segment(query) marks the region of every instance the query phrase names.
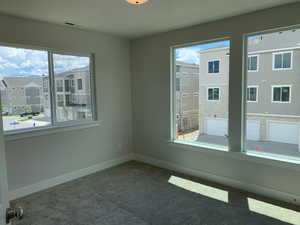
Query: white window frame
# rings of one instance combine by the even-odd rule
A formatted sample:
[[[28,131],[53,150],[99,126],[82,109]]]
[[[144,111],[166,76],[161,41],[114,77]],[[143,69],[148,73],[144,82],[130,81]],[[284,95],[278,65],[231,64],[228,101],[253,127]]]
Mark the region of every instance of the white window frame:
[[[249,65],[248,64],[248,59],[247,62],[247,68],[248,72],[258,72],[259,70],[259,57],[260,59],[259,55],[253,55],[249,54],[247,59],[254,57],[257,57],[257,61],[256,70],[250,70],[248,69]],[[251,59],[250,60],[251,62]]]
[[[221,100],[221,96],[220,87],[207,87],[206,91],[207,97],[207,101],[210,102],[219,102]],[[210,88],[211,89],[217,89],[215,88],[219,89],[219,96],[218,100],[212,99],[214,100],[210,100],[209,97],[209,92],[208,94]]]
[[[96,91],[95,82],[94,53],[75,53],[70,51],[58,50],[40,47],[22,45],[18,44],[14,44],[0,43],[0,46],[7,47],[16,48],[20,48],[28,50],[36,50],[43,51],[47,52],[48,56],[48,62],[49,90],[49,94],[51,109],[51,123],[45,126],[32,128],[25,128],[13,130],[6,131],[2,130],[7,140],[14,140],[28,137],[44,135],[57,132],[64,131],[80,129],[82,128],[98,126],[100,122],[97,117],[97,112],[96,97],[95,95]],[[53,54],[68,55],[75,56],[88,57],[90,63],[89,67],[90,77],[89,76],[90,84],[91,107],[92,119],[90,120],[77,120],[61,122],[56,121],[56,115],[55,108],[56,102],[56,94],[63,94],[63,92],[57,92],[54,78],[54,73]],[[64,81],[63,83],[63,89],[64,87]]]
[[[289,70],[292,70],[293,68],[293,51],[281,51],[279,52],[273,52],[272,55],[272,67],[273,71]],[[275,68],[275,56],[278,55],[283,55],[285,53],[291,53],[291,60],[290,67],[288,68]]]
[[[221,73],[221,60],[219,59],[211,59],[207,61],[207,73],[210,75],[217,75]],[[216,62],[214,61],[219,61],[219,72],[215,73],[216,72],[210,73],[209,70],[209,63],[212,62]]]
[[[258,85],[249,85],[247,86],[246,99],[248,103],[258,103],[258,95],[259,97],[258,93],[259,87]],[[248,98],[248,89],[250,88],[256,88],[256,101],[252,101],[248,100],[247,96]]]
[[[290,85],[271,85],[271,101],[272,103],[281,104],[289,104],[291,103],[292,95],[292,85],[288,84]],[[283,87],[289,87],[290,92],[289,93],[289,100],[288,102],[278,101],[274,101],[273,96],[274,92],[274,88],[281,88]]]

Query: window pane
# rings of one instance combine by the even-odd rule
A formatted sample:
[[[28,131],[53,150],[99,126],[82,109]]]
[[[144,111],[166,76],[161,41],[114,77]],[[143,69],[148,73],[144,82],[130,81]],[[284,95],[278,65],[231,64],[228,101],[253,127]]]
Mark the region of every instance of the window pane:
[[[250,87],[252,88],[248,88],[247,91],[247,100],[250,101],[256,101],[257,89],[258,88]]]
[[[251,70],[252,70],[256,71],[257,69],[257,56],[252,56],[251,59]]]
[[[177,68],[180,67],[180,72],[174,73],[173,76],[180,80],[181,86],[180,90],[174,86],[176,92],[174,117],[176,114],[175,139],[198,143],[225,150],[227,150],[228,120],[228,101],[229,53],[229,41],[223,41],[175,49],[176,64]],[[225,72],[217,76],[213,76],[209,73],[219,73],[221,64]],[[209,50],[214,49],[214,51]]]
[[[54,71],[54,76],[56,87],[57,92],[63,92],[57,96],[58,100],[56,104],[56,117],[58,122],[70,121],[75,120],[92,120],[92,105],[91,101],[90,78],[90,58],[86,57],[66,55],[55,54],[53,55]],[[78,87],[82,88],[76,88],[76,81],[81,80],[80,84],[77,83]],[[64,84],[64,88],[59,86],[63,86]]]
[[[219,100],[219,90],[220,89],[216,88],[214,90],[214,95],[213,99],[215,100]]]
[[[277,87],[276,87],[274,88],[273,89],[273,101],[280,101],[281,99],[281,88]]]
[[[219,73],[219,63],[221,62],[217,61],[214,61],[214,73]]]
[[[208,63],[209,65],[209,73],[214,73],[214,62],[210,62]]]
[[[245,151],[262,157],[267,156],[281,160],[287,160],[300,161],[300,104],[300,90],[299,81],[300,67],[295,66],[292,70],[287,70],[273,71],[271,61],[273,59],[274,67],[279,69],[292,67],[292,55],[296,58],[300,56],[300,49],[298,49],[298,45],[300,37],[300,29],[263,34],[259,34],[254,36],[248,37],[247,51],[248,55],[259,53],[260,71],[246,75],[246,86],[258,86],[259,100],[254,104],[250,103],[246,103],[245,141]],[[278,52],[279,45],[283,49],[290,49],[289,52]],[[254,89],[249,89],[250,100],[254,95]]]
[[[283,56],[283,68],[290,68],[291,66],[291,53],[284,53]]]
[[[275,57],[275,68],[282,68],[282,55],[280,54],[276,54]]]
[[[282,87],[282,101],[285,102],[289,102],[290,90],[290,88],[288,87]]]
[[[47,110],[50,105],[48,74],[48,53],[45,51],[32,50],[19,48],[0,46],[0,75],[1,107],[3,118],[4,131],[9,131],[21,129],[25,129],[46,126],[51,124],[51,110]]]

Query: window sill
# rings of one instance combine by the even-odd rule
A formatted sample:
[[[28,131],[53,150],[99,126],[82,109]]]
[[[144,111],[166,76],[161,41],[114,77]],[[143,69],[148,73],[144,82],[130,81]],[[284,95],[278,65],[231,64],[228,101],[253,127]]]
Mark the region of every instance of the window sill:
[[[63,132],[90,128],[100,126],[101,122],[102,121],[90,121],[88,122],[84,122],[84,123],[68,125],[58,126],[50,126],[32,129],[29,130],[15,131],[4,132],[4,137],[5,141],[8,141],[22,139],[39,136],[41,136]]]
[[[228,147],[224,146],[211,144],[205,143],[195,142],[180,140],[172,140],[174,141],[170,141],[170,143],[175,144],[185,145],[186,147],[186,145],[194,147],[198,147],[210,150],[222,151],[223,152],[228,152]]]

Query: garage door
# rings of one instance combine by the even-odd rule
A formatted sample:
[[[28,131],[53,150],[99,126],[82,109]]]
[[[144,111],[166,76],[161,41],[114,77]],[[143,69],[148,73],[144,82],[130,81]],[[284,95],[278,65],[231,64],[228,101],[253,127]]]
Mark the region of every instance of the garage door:
[[[247,120],[247,128],[246,130],[247,140],[252,140],[256,141],[260,140],[260,122],[257,120]]]
[[[294,144],[298,144],[299,134],[299,126],[297,123],[280,121],[281,122],[273,121],[268,121],[268,140],[270,141],[286,143]]]
[[[205,125],[205,133],[209,135],[222,136],[224,136],[228,134],[228,120],[226,119],[207,119]]]

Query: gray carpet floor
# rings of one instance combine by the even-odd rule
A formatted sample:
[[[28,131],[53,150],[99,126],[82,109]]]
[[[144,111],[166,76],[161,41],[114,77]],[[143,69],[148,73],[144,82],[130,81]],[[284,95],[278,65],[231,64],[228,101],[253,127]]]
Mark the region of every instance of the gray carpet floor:
[[[113,168],[90,175],[16,200],[11,203],[14,206],[18,205],[23,207],[25,211],[25,216],[23,220],[14,222],[13,224],[20,225],[272,225],[282,225],[287,224],[276,219],[252,212],[247,207],[246,197],[250,194],[230,189],[195,178],[145,164],[133,161]],[[174,175],[215,187],[226,189],[229,193],[229,203],[222,202],[181,188],[168,182],[171,175]],[[293,206],[277,203],[297,210]],[[267,198],[262,200],[269,201]]]

